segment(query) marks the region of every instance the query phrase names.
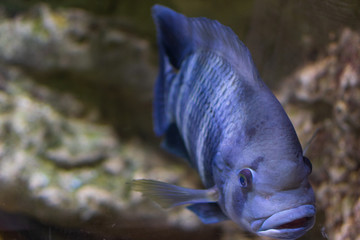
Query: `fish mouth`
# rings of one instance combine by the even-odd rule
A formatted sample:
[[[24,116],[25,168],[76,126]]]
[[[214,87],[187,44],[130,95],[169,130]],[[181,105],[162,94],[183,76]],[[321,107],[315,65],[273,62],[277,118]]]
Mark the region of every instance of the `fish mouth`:
[[[303,217],[287,223],[283,224],[279,226],[275,227],[275,229],[289,229],[300,228],[307,225],[307,223],[314,217]]]
[[[258,235],[281,239],[292,239],[297,238],[301,236],[311,229],[315,222],[315,216],[316,210],[313,205],[303,205],[298,207],[281,211],[272,215],[264,220],[258,220],[253,223],[252,227]]]

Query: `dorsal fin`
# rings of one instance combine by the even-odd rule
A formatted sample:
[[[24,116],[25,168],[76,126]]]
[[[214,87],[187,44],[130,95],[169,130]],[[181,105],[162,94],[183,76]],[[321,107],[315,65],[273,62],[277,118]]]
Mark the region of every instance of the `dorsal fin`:
[[[185,57],[194,52],[199,50],[212,51],[220,55],[224,58],[237,69],[248,76],[247,72],[252,75],[257,73],[256,69],[254,65],[249,51],[246,46],[242,43],[234,32],[228,27],[221,24],[217,21],[208,19],[203,17],[197,18],[189,18],[166,7],[159,5],[155,5],[152,9],[153,15],[158,31],[159,45],[163,46],[165,53],[168,57],[170,62],[175,68],[179,69]]]
[[[202,51],[213,52],[222,57],[233,66],[234,71],[243,76],[244,80],[253,81],[259,79],[257,71],[254,65],[249,51],[245,45],[240,41],[236,35],[230,28],[219,23],[218,21],[205,18],[189,18],[166,7],[159,5],[155,5],[152,9],[153,17],[156,25],[159,51],[160,68],[158,78],[155,86],[154,107],[154,129],[157,136],[163,135],[170,125],[172,120],[168,118],[168,114],[166,108],[167,99],[170,83],[176,76],[175,69],[179,70],[184,59],[188,56],[196,52]]]

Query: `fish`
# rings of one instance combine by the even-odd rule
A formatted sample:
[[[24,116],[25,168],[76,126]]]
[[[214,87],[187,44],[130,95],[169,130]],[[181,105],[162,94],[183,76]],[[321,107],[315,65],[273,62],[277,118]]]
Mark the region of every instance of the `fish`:
[[[235,222],[240,228],[258,235],[279,239],[295,239],[300,237],[314,226],[316,210],[314,192],[308,178],[312,171],[311,162],[304,154],[294,127],[281,104],[262,80],[256,68],[248,49],[232,30],[217,21],[202,17],[188,17],[162,5],[153,5],[152,14],[156,26],[159,56],[159,73],[154,87],[153,116],[155,134],[163,139],[162,145],[167,151],[185,159],[199,174],[205,189],[191,189],[156,180],[144,179],[132,179],[132,188],[165,208],[184,205],[199,217],[203,223],[208,224],[229,220]]]

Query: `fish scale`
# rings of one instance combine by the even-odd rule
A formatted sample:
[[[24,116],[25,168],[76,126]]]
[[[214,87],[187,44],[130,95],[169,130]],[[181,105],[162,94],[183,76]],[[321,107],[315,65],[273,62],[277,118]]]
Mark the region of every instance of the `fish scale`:
[[[219,141],[212,141],[209,136],[216,139],[220,139],[220,131],[215,131],[221,125],[217,123],[215,113],[211,113],[212,109],[219,108],[219,105],[214,105],[219,98],[217,94],[218,90],[212,86],[217,86],[224,92],[225,88],[225,84],[219,84],[222,82],[226,82],[227,75],[220,75],[221,73],[226,72],[227,69],[221,69],[224,65],[222,60],[211,61],[214,59],[214,54],[201,52],[196,54],[196,59],[195,63],[191,62],[191,68],[187,67],[186,60],[183,68],[191,72],[192,77],[182,82],[187,85],[191,89],[186,101],[183,96],[183,99],[181,107],[185,107],[177,122],[178,126],[182,126],[185,142],[191,157],[190,161],[196,161],[196,165],[204,182],[209,182],[213,184],[211,173],[211,164],[212,156],[216,150]],[[204,71],[199,71],[199,66],[204,67]],[[211,82],[207,81],[211,78]],[[211,119],[208,117],[212,115]],[[227,72],[230,73],[229,69]]]

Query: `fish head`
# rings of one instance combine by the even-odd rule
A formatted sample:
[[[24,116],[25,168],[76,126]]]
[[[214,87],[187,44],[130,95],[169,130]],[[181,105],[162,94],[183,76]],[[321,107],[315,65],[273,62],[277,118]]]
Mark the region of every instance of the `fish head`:
[[[227,216],[239,225],[258,235],[279,239],[295,239],[303,235],[314,225],[316,208],[315,207],[315,198],[314,193],[308,179],[312,169],[310,161],[299,152],[282,157],[280,151],[275,154],[269,154],[265,157],[254,154],[246,154],[253,160],[243,161],[237,166],[232,166],[231,170],[227,173],[227,179],[224,183],[223,186],[221,199],[223,203],[222,207]]]

